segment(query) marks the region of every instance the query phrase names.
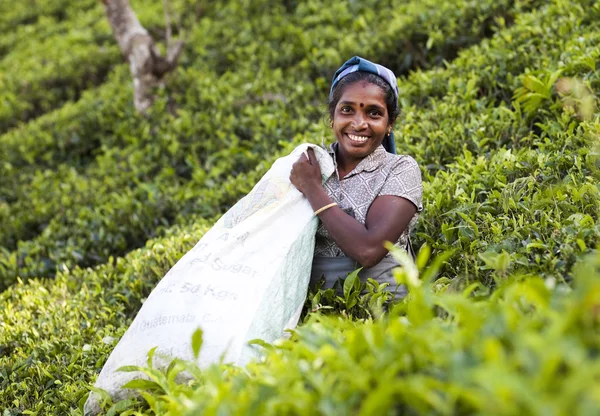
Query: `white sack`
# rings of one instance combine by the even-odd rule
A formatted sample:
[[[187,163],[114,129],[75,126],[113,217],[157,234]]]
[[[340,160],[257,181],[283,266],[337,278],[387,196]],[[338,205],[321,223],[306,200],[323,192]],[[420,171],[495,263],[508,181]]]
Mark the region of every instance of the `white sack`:
[[[293,164],[309,146],[314,148],[324,181],[334,172],[333,162],[327,152],[318,146],[305,144],[298,147],[288,156],[278,159],[250,193],[233,206],[201,239],[192,250],[185,254],[156,286],[144,303],[140,311],[107,360],[94,386],[108,391],[116,400],[132,395],[130,390],[122,390],[121,386],[142,374],[117,372],[118,367],[129,365],[145,366],[148,351],[157,345],[157,354],[193,361],[191,336],[198,327],[202,328],[204,341],[197,361],[201,368],[218,361],[223,354],[226,362],[243,365],[259,354],[260,347],[246,345],[249,340],[260,338],[270,343],[285,336],[284,329],[296,327],[305,299],[309,281],[318,221],[308,201],[289,181],[289,175]],[[97,394],[92,393],[85,405],[85,415],[92,415],[100,412]],[[160,365],[168,364],[167,360],[154,359]]]

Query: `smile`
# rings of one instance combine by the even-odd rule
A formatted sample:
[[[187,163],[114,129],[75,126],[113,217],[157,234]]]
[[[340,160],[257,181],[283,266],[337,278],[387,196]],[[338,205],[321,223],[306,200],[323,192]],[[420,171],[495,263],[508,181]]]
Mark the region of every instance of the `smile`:
[[[347,134],[348,137],[351,141],[359,143],[363,143],[367,141],[369,137],[367,136],[361,136],[349,134]]]

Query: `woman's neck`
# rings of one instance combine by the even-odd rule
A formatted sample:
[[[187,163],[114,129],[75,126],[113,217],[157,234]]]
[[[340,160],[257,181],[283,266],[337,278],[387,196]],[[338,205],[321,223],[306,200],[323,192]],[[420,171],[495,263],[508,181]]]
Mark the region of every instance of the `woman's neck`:
[[[353,158],[346,154],[342,151],[339,145],[335,147],[336,157],[336,161],[339,178],[340,180],[344,178],[350,172],[355,169],[362,159],[358,158]]]

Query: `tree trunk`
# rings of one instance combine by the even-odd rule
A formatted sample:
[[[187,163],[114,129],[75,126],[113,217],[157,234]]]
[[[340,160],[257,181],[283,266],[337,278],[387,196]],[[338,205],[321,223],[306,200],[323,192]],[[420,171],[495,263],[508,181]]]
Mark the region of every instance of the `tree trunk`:
[[[183,46],[181,41],[167,45],[167,58],[161,56],[152,38],[141,24],[127,0],[101,0],[105,7],[107,16],[114,35],[125,58],[129,63],[133,79],[134,91],[134,102],[137,112],[144,113],[151,106],[154,98],[152,89],[158,85],[166,74],[174,69]]]

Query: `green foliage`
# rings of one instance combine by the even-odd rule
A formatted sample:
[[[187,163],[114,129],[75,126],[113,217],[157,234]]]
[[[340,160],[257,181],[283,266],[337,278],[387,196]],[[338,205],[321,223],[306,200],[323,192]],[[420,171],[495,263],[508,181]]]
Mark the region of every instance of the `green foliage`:
[[[385,308],[392,300],[397,287],[390,287],[387,283],[379,285],[375,280],[369,279],[363,283],[358,277],[358,273],[362,269],[358,269],[347,276],[345,280],[339,279],[332,288],[322,290],[322,284],[317,284],[313,290],[309,291],[301,319],[309,319],[311,315],[317,312],[321,315],[336,315],[340,314],[351,319],[369,319],[381,317]]]
[[[34,1],[34,7],[26,2],[20,2],[4,11],[4,18],[0,24],[0,103],[0,134],[15,126],[21,121],[27,121],[53,110],[69,101],[77,101],[84,90],[90,89],[104,82],[111,68],[122,61],[121,54],[113,36],[101,2],[94,0],[78,1],[45,1]],[[151,33],[157,32],[162,24],[162,3],[150,0],[138,0],[132,4],[139,9],[138,17]],[[187,12],[190,6],[186,0],[171,2],[170,10],[177,12],[171,17],[177,22],[181,22],[181,14]],[[1,31],[3,24],[8,28]],[[159,37],[164,37],[161,31]]]
[[[157,281],[218,217],[253,186],[275,159],[299,143],[330,140],[323,118],[330,75],[344,59],[356,54],[387,64],[399,75],[402,116],[396,128],[398,152],[413,155],[422,167],[425,184],[424,208],[414,238],[420,250],[416,269],[405,263],[411,296],[389,311],[387,288],[350,277],[335,290],[320,290],[308,297],[303,323],[289,340],[273,346],[262,343],[268,358],[245,369],[216,367],[202,371],[182,361],[156,374],[143,406],[133,401],[106,404],[107,414],[166,414],[362,413],[366,414],[457,413],[502,414],[592,414],[597,407],[598,264],[594,256],[582,263],[582,256],[597,249],[600,232],[600,121],[596,97],[600,87],[600,5],[590,0],[444,2],[426,1],[359,2],[169,1],[176,36],[187,40],[178,69],[169,77],[148,117],[138,117],[133,110],[130,71],[121,59],[98,1],[37,0],[0,3],[0,291],[0,409],[6,414],[75,414],[106,358]],[[131,4],[156,40],[164,37],[162,1],[140,0]],[[193,374],[191,386],[175,382],[176,374]],[[446,254],[425,268],[430,252]],[[199,332],[192,341],[196,349],[202,340]]]
[[[457,43],[469,45],[490,32],[495,18],[512,20],[516,13],[533,6],[536,2],[479,2],[475,9],[470,2],[459,2],[458,7],[430,8],[409,1],[374,8],[370,2],[332,6],[315,0],[291,9],[265,1],[242,8],[236,1],[202,11],[198,27],[185,33],[189,39],[180,70],[169,79],[168,95],[163,91],[149,119],[139,119],[133,113],[130,88],[123,88],[131,79],[126,66],[117,67],[102,86],[82,93],[81,99],[0,136],[0,155],[6,162],[0,165],[0,229],[0,289],[9,286],[17,277],[52,276],[62,267],[87,266],[104,263],[111,256],[120,256],[162,233],[160,228],[188,215],[214,216],[241,196],[251,184],[240,174],[276,157],[280,140],[303,134],[307,141],[318,141],[324,135],[322,102],[330,74],[343,58],[367,49],[382,59],[402,61],[399,72],[420,66],[434,65],[455,53]],[[97,6],[88,10],[77,22],[90,37],[110,42],[107,25]],[[15,49],[15,58],[22,55],[23,70],[6,73],[21,82],[40,55],[33,46]],[[162,5],[156,2],[140,3],[142,23],[159,24]],[[171,5],[180,20],[194,22],[194,6],[182,0]],[[211,188],[228,178],[238,178],[236,194],[227,191],[227,198],[220,198]],[[78,64],[73,53],[72,71],[98,70],[99,66],[95,60],[88,66]],[[392,41],[411,44],[396,57],[389,55]],[[363,33],[358,44],[349,41],[347,34],[359,29]],[[446,36],[447,41],[426,42],[429,32],[433,36]],[[264,46],[269,44],[290,46],[290,51]],[[62,54],[61,48],[43,48],[47,53]],[[94,48],[82,47],[82,54],[95,55]],[[390,22],[383,32],[375,22]],[[81,39],[82,29],[69,32]],[[48,76],[57,76],[57,71],[49,68]],[[50,36],[36,42],[54,42]],[[35,92],[46,93],[46,89],[34,88]],[[69,41],[58,31],[61,41]],[[30,74],[39,78],[39,70]]]
[[[599,199],[597,183],[599,176],[594,146],[598,141],[600,126],[597,115],[581,123],[577,103],[565,106],[565,97],[553,87],[558,77],[577,77],[580,91],[593,91],[600,87],[599,71],[589,63],[589,56],[599,57],[600,28],[597,24],[600,9],[597,4],[580,5],[565,12],[565,3],[555,2],[537,12],[519,16],[515,25],[463,53],[444,70],[418,74],[401,82],[406,104],[398,146],[408,149],[426,169],[425,209],[417,230],[419,238],[438,250],[457,248],[461,254],[452,258],[445,272],[448,276],[469,275],[491,285],[489,258],[510,255],[507,269],[565,279],[579,253],[597,245],[600,229],[598,225]],[[589,31],[582,35],[581,27],[587,26]],[[513,55],[515,47],[522,52],[517,56]],[[430,85],[439,86],[439,91],[432,91]],[[589,101],[590,94],[578,93]],[[530,67],[540,68],[533,75]],[[413,103],[408,100],[424,95]],[[526,111],[521,107],[528,102]]]
[[[87,385],[95,376],[117,341],[124,332],[145,297],[174,263],[191,248],[209,226],[207,222],[199,222],[186,230],[174,229],[163,239],[149,242],[145,248],[134,251],[124,258],[112,259],[106,264],[95,269],[82,269],[64,270],[52,280],[32,280],[26,284],[18,283],[0,295],[1,312],[0,353],[0,408],[14,410],[16,415],[26,410],[39,414],[68,414],[87,392]]]
[[[264,360],[248,365],[246,369],[217,365],[202,371],[193,364],[176,360],[168,369],[139,368],[152,382],[144,381],[131,386],[143,392],[143,401],[136,406],[145,415],[243,414],[248,415],[291,414],[478,414],[501,415],[528,414],[594,414],[600,404],[597,393],[597,381],[600,376],[600,363],[597,352],[600,345],[600,321],[597,311],[600,301],[600,255],[595,252],[577,265],[573,288],[536,277],[515,276],[501,284],[492,296],[482,296],[482,286],[470,287],[460,292],[443,282],[430,283],[419,279],[417,267],[410,266],[411,259],[401,258],[405,269],[397,269],[396,277],[409,287],[410,295],[379,320],[354,321],[343,316],[329,317],[314,312],[290,339],[264,349]],[[173,380],[185,368],[192,382],[178,384]],[[345,280],[354,291],[352,276]]]

